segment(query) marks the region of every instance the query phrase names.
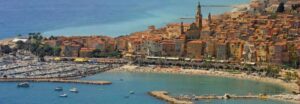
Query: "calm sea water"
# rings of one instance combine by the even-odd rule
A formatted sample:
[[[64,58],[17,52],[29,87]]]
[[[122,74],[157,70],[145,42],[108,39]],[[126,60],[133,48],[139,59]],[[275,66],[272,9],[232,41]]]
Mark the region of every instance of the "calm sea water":
[[[193,94],[200,95],[211,94],[222,95],[226,93],[245,95],[250,93],[255,94],[263,93],[272,94],[285,93],[286,90],[276,85],[269,84],[252,81],[226,78],[202,76],[179,75],[169,74],[157,74],[135,73],[108,72],[85,78],[82,80],[105,80],[112,81],[113,85],[104,86],[77,84],[48,83],[31,83],[31,87],[27,89],[19,88],[16,87],[16,83],[0,83],[0,104],[163,104],[165,103],[146,94],[147,92],[155,90],[164,90],[169,92],[173,95],[188,94]],[[274,101],[268,100],[213,100],[208,102],[212,104],[289,104],[286,102]],[[57,97],[63,92],[57,92],[53,91],[56,86],[63,86],[65,90],[76,86],[80,92],[76,94],[65,91],[64,92],[68,94],[68,98],[63,98]],[[196,103],[201,104],[208,101],[200,101]],[[129,94],[130,91],[135,91],[134,95]],[[129,99],[124,97],[129,95]],[[119,79],[125,79],[122,81]]]
[[[93,35],[91,34],[100,35],[106,35],[115,36],[127,34],[146,29],[150,25],[162,26],[170,22],[179,22],[181,17],[194,17],[196,5],[199,0],[0,0],[0,38],[14,37],[18,34],[26,34],[30,32],[41,32],[47,35]],[[203,5],[217,4],[225,5],[240,4],[249,2],[249,0],[226,0],[226,2],[223,0],[200,0]],[[203,8],[203,15],[206,17],[209,12],[217,14],[232,10],[230,8]]]

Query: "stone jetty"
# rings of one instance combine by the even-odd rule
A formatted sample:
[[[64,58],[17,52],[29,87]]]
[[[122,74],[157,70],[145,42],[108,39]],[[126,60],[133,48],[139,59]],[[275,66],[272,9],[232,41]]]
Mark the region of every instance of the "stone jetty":
[[[194,103],[190,101],[180,100],[179,100],[168,95],[168,92],[164,91],[152,91],[148,93],[150,94],[149,95],[153,96],[159,99],[161,99],[168,102],[168,103],[175,104],[192,104]]]
[[[149,92],[150,95],[162,100],[169,102],[167,103],[176,104],[193,104],[192,100],[193,101],[201,100],[218,99],[220,100],[225,99],[265,99],[278,100],[295,103],[300,103],[300,95],[283,94],[275,95],[266,95],[262,94],[258,95],[248,95],[240,96],[236,95],[226,94],[222,96],[211,95],[203,96],[195,96],[197,95],[189,96],[188,95],[182,96],[177,96],[173,97],[169,95],[167,91],[153,91]]]
[[[72,80],[56,79],[12,79],[2,78],[1,77],[0,82],[46,82],[61,83],[72,83],[85,84],[100,85],[108,85],[112,84],[112,82],[106,81],[93,81],[77,80]]]

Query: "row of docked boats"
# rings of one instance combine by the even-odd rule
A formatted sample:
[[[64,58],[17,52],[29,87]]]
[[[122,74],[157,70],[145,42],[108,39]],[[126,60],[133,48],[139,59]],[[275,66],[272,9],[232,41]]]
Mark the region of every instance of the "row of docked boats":
[[[68,90],[71,92],[76,93],[80,92],[76,89],[78,88],[72,88]],[[61,87],[57,87],[53,90],[58,91],[60,91],[58,92],[63,91],[63,88]],[[65,93],[64,93],[58,96],[62,97],[67,97],[69,96]]]
[[[29,82],[20,82],[22,83],[18,83],[17,86],[19,88],[29,88],[30,86]],[[79,92],[77,88],[74,87],[68,90],[73,93],[78,93]],[[57,87],[53,90],[59,92],[63,91],[63,87]],[[60,97],[67,97],[69,96],[65,93],[64,93],[60,95],[58,96]]]

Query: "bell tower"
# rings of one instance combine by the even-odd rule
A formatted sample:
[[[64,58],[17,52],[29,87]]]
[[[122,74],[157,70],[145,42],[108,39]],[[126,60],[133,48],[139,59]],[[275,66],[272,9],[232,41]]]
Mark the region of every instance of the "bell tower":
[[[197,8],[196,12],[197,10],[196,15],[195,20],[196,18],[195,22],[200,31],[202,31],[202,17],[203,19],[202,14],[201,5],[199,1],[198,4]]]

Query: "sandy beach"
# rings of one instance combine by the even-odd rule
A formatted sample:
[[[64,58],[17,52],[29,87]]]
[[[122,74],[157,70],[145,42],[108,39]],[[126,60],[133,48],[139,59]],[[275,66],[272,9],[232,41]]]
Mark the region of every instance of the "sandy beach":
[[[142,67],[134,65],[125,65],[123,66],[109,71],[112,72],[130,72],[149,73],[161,73],[176,74],[195,75],[202,75],[218,77],[235,78],[235,79],[248,80],[258,81],[260,82],[274,84],[279,85],[291,92],[293,91],[297,91],[299,89],[298,88],[297,84],[293,83],[289,83],[282,80],[273,78],[256,76],[250,75],[245,74],[247,73],[239,73],[235,74],[227,72],[221,71],[198,70],[194,69],[183,69],[178,67],[166,68],[157,67],[157,66]],[[297,104],[300,102],[299,99],[300,101],[299,95],[285,94],[282,94],[278,95],[271,95],[270,94],[269,99],[286,101],[289,102]]]
[[[256,76],[250,75],[245,74],[247,73],[241,73],[235,74],[227,72],[221,71],[213,71],[205,70],[187,69],[183,69],[178,67],[168,68],[163,68],[154,66],[148,67],[141,67],[134,65],[125,65],[121,67],[109,71],[120,72],[134,72],[153,73],[162,73],[177,74],[196,75],[202,75],[219,77],[234,78],[236,79],[249,80],[257,81],[267,83],[276,84],[281,86],[291,92],[293,91],[297,91],[298,89],[298,87],[296,83],[289,83],[282,80],[273,78]]]

